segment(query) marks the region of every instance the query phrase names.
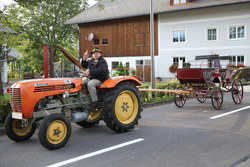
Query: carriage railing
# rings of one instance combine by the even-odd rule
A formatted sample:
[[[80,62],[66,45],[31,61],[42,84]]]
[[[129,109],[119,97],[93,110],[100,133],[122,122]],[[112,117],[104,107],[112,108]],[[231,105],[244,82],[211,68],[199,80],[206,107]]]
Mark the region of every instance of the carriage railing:
[[[209,62],[204,60],[205,61],[189,61],[186,63],[190,63],[191,67],[190,65],[190,68],[214,68],[214,64],[213,62]],[[229,61],[225,60],[220,60],[220,64],[221,68],[228,68],[229,64]]]

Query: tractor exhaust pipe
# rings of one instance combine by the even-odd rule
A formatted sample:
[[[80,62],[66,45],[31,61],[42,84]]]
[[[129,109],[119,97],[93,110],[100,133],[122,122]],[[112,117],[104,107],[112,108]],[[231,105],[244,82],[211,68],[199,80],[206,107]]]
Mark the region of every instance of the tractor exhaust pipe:
[[[72,113],[72,117],[71,122],[74,123],[83,121],[88,119],[89,114],[86,112],[75,112],[77,113]]]

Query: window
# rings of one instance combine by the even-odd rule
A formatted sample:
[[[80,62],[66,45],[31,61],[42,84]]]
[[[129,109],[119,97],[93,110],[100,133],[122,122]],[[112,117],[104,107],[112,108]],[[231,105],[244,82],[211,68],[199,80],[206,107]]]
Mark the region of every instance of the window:
[[[174,5],[179,4],[186,4],[187,3],[186,0],[173,0],[173,4],[176,4]]]
[[[137,34],[136,35],[136,46],[144,46],[145,40],[145,34],[141,33]]]
[[[93,41],[94,45],[99,45],[99,39],[94,39]]]
[[[179,63],[181,59],[184,64],[185,62],[185,57],[173,57],[173,65],[178,65],[179,67]]]
[[[102,44],[105,45],[109,44],[108,43],[108,39],[107,38],[103,38],[102,40]]]
[[[186,41],[186,36],[185,31],[174,31],[172,32],[173,42],[176,43],[181,43]]]
[[[136,60],[136,65],[143,65],[143,60]]]
[[[119,63],[117,60],[116,62],[112,62],[112,69],[118,68],[116,67],[120,64]]]
[[[217,40],[217,28],[208,28],[207,31],[207,40],[209,41],[213,41]]]
[[[245,37],[245,26],[230,26],[229,29],[229,39],[244,39]]]
[[[229,63],[231,65],[232,65],[236,66],[242,64],[240,65],[244,65],[244,56],[231,56],[232,58]]]
[[[213,66],[213,60],[208,60],[208,68],[212,68]]]

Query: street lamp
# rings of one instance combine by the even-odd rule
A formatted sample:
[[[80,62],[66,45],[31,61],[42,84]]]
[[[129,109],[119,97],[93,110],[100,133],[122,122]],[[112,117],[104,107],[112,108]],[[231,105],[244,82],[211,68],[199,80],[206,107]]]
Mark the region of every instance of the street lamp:
[[[4,55],[4,61],[7,61],[7,53],[8,49],[7,48],[7,44],[3,44],[4,49],[3,47]]]
[[[150,7],[150,30],[151,36],[150,34],[151,38],[151,81],[152,89],[156,88],[155,87],[155,70],[154,55],[154,11],[153,0],[151,0]],[[155,97],[155,95],[153,91],[152,93],[152,97]]]

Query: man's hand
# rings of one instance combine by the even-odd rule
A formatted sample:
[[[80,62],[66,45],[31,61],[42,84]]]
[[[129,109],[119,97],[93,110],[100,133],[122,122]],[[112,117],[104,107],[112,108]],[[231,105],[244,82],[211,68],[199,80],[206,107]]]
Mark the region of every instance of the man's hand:
[[[89,77],[90,72],[88,71],[83,71],[83,75],[87,77],[88,75]]]
[[[87,49],[86,51],[83,55],[82,57],[84,62],[85,61],[86,61],[89,56],[88,51]]]

